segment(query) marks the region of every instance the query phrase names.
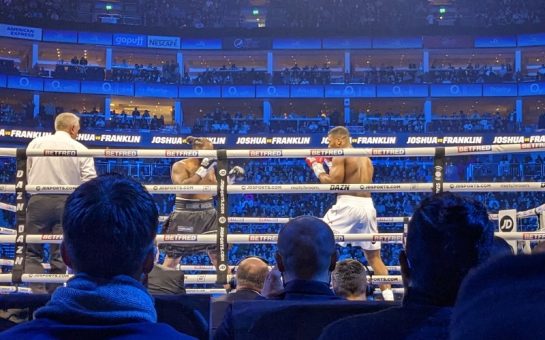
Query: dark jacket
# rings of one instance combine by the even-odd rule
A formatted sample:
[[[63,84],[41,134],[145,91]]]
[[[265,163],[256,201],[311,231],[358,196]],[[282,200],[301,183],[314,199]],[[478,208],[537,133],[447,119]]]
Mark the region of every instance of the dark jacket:
[[[412,300],[408,295],[401,307],[394,307],[379,312],[348,317],[335,322],[326,327],[321,335],[320,339],[345,339],[366,337],[364,339],[387,339],[391,340],[400,339],[448,339],[448,330],[452,308],[443,306],[436,306],[422,303]]]
[[[161,265],[155,264],[152,270],[148,275],[147,287],[149,293],[154,295],[167,294],[172,294],[176,295],[181,294],[185,294],[186,292],[184,285],[184,275],[183,271],[166,268]]]
[[[271,299],[272,300],[312,300],[316,301],[339,300],[343,299],[334,294],[327,283],[323,282],[306,280],[292,280],[285,285],[283,293]],[[217,330],[214,336],[214,339],[235,339],[235,331],[234,326],[235,320],[257,320],[260,314],[259,311],[252,311],[251,315],[246,315],[247,313],[245,309],[237,310],[237,302],[227,308],[223,321]]]
[[[545,339],[545,325],[543,313],[545,302],[545,254],[535,254],[533,255],[505,256],[485,264],[468,275],[462,284],[453,312],[451,327],[451,339]]]

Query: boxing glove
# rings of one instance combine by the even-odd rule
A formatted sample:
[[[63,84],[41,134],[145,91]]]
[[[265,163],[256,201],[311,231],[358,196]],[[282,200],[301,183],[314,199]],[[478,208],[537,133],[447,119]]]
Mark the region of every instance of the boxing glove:
[[[243,180],[245,175],[245,171],[242,167],[238,166],[235,166],[229,171],[228,176],[228,184],[233,184],[238,181],[242,181]]]
[[[217,163],[215,159],[205,158],[204,157],[201,161],[200,166],[195,173],[202,179],[202,178],[206,177],[209,172],[214,170]]]
[[[326,172],[322,164],[324,160],[324,158],[322,157],[307,157],[305,160],[307,164],[314,172],[317,178],[319,178],[321,174],[327,173]]]

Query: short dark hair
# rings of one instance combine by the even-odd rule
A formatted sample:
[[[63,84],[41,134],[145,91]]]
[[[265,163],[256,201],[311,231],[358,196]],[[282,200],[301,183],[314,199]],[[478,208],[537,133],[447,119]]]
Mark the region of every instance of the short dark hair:
[[[278,240],[277,244],[278,252],[282,259],[286,271],[291,273],[301,279],[309,279],[329,269],[331,262],[331,256],[336,252],[334,235],[330,227],[322,220],[318,218],[310,216],[300,216],[291,220],[282,227],[278,235]]]
[[[64,237],[63,241],[74,268],[79,272],[83,272],[91,276],[105,278],[110,278],[117,275],[134,275],[140,269],[147,254],[154,249],[154,240],[156,235],[158,223],[158,212],[153,198],[141,184],[129,178],[119,175],[102,175],[81,185],[67,198],[62,221]]]
[[[358,261],[354,259],[347,259],[337,263],[332,275],[334,282],[333,289],[336,295],[344,297],[347,297],[355,295],[361,295],[365,293],[367,288],[367,273],[365,267]]]
[[[350,132],[349,131],[346,127],[342,126],[337,126],[333,128],[328,132],[328,135],[332,135],[345,136],[349,137],[350,136]]]
[[[453,304],[460,285],[469,270],[488,259],[492,245],[494,229],[484,205],[474,200],[448,192],[444,192],[427,198],[422,202],[413,215],[408,227],[406,246],[406,252],[410,267],[410,287],[422,291],[439,300],[434,302],[440,304]]]

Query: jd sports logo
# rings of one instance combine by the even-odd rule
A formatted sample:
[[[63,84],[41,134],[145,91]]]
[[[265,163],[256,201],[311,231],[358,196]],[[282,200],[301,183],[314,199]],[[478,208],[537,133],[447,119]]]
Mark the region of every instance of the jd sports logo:
[[[501,231],[506,232],[510,232],[512,231],[514,226],[514,222],[512,218],[509,216],[504,216],[500,221],[500,225],[499,227]]]

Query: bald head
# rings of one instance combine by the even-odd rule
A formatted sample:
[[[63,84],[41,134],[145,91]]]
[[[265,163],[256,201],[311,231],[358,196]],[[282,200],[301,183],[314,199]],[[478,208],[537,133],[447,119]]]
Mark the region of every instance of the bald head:
[[[293,219],[282,227],[278,236],[277,251],[276,258],[279,270],[284,273],[284,277],[286,281],[294,279],[311,280],[315,280],[329,282],[329,273],[335,268],[336,256],[335,239],[332,231],[328,225],[319,218],[308,216],[302,216]]]
[[[258,258],[254,257],[250,257],[245,259],[241,261],[237,268],[236,275],[237,285],[237,289],[245,288],[260,291],[263,287],[266,277],[269,271],[268,265],[262,260]]]

